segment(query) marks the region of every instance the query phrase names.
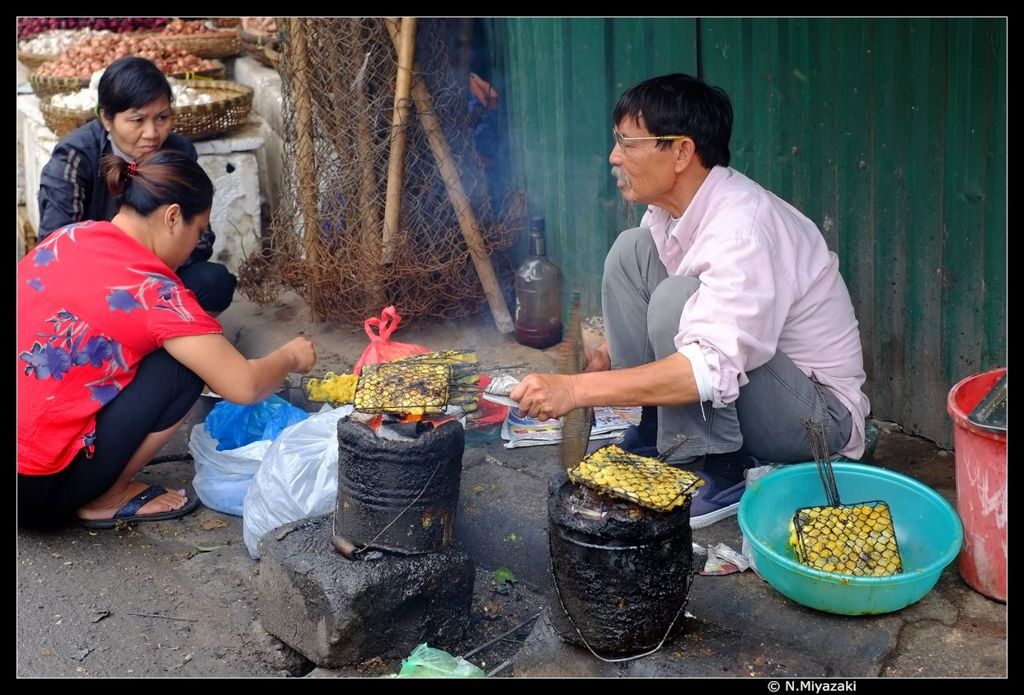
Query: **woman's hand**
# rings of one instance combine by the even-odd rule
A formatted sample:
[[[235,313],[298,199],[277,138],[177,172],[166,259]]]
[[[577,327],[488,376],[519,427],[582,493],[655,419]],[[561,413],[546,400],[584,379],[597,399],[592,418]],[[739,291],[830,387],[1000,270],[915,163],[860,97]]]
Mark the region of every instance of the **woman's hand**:
[[[513,390],[508,396],[519,403],[519,411],[532,418],[542,420],[560,417],[577,407],[575,392],[574,377],[570,375],[550,374],[535,374],[527,375]]]
[[[251,404],[263,400],[279,389],[282,381],[291,372],[306,373],[317,363],[317,356],[313,343],[304,337],[297,337],[261,358],[247,359],[221,334],[206,334],[193,336],[182,336],[165,340],[164,347],[171,355],[205,381],[212,389],[231,402],[239,404]]]
[[[317,356],[315,347],[311,341],[304,337],[300,336],[287,343],[285,347],[293,357],[294,366],[291,371],[298,373],[307,373],[314,367],[317,361]]]

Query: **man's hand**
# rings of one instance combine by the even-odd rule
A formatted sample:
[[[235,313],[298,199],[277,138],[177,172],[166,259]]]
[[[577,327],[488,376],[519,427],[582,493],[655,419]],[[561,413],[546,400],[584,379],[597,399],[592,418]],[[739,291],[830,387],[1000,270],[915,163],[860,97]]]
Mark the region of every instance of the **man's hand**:
[[[513,390],[508,396],[519,403],[519,412],[532,418],[542,420],[560,417],[577,407],[574,386],[574,377],[570,375],[552,374],[535,374],[527,375]]]
[[[603,341],[598,347],[593,349],[585,348],[586,363],[582,372],[591,372],[606,371],[611,369],[611,362],[608,348],[607,341]]]

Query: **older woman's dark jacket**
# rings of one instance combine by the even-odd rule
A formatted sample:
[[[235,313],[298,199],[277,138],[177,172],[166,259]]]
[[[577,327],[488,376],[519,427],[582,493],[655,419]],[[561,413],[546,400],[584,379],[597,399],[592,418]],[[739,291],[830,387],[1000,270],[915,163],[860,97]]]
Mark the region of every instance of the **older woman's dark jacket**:
[[[38,239],[42,239],[54,231],[72,222],[86,220],[111,220],[117,212],[116,200],[106,187],[101,174],[100,159],[112,151],[111,143],[99,119],[94,119],[71,133],[57,144],[48,163],[43,167],[38,195],[39,219]],[[176,133],[170,133],[162,148],[178,150],[197,162],[198,156],[195,147],[189,139]],[[208,228],[202,236],[189,261],[207,260],[212,254],[214,235]]]

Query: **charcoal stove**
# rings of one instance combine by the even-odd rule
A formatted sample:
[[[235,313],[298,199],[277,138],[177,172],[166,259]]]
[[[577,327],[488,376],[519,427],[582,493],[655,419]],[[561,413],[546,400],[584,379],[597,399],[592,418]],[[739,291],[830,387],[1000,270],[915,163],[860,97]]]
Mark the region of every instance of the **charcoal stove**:
[[[333,544],[344,556],[354,559],[371,550],[410,555],[433,552],[451,543],[460,486],[464,440],[463,426],[451,416],[403,416],[379,414],[340,420],[338,427],[339,459],[338,491]]]

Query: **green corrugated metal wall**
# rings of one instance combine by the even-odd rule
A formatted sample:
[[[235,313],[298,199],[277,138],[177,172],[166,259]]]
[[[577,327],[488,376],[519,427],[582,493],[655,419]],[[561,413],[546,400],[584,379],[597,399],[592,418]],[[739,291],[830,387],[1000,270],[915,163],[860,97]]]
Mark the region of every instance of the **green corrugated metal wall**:
[[[621,90],[644,78],[669,71],[695,72],[730,93],[736,113],[731,164],[802,210],[821,227],[830,247],[838,253],[860,322],[873,414],[947,446],[951,440],[944,398],[955,380],[1006,362],[1006,23],[1005,19],[859,20],[520,19],[495,22],[494,30],[505,59],[504,77],[512,153],[534,212],[547,215],[552,254],[565,272],[567,285],[582,288],[587,311],[598,312],[601,262],[616,233],[627,225],[608,171],[610,111]]]
[[[606,253],[618,233],[626,227],[626,214],[639,221],[634,210],[624,210],[612,179],[607,159],[612,145],[610,113],[622,90],[647,76],[673,69],[696,71],[696,24],[694,20],[518,19],[497,21],[495,44],[505,47],[509,61],[504,74],[509,139],[518,178],[528,193],[531,214],[545,215],[549,252],[564,272],[566,297],[573,286],[581,289],[584,312],[600,313],[600,278]]]

